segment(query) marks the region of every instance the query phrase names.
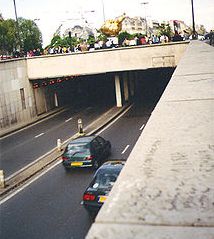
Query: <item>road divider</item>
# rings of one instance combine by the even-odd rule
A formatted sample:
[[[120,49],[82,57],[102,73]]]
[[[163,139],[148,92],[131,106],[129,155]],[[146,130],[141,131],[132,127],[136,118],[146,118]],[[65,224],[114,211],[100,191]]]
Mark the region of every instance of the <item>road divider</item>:
[[[0,188],[4,188],[5,187],[5,183],[4,172],[3,170],[0,170]]]
[[[72,140],[79,137],[79,133],[76,133],[68,139],[63,142],[61,142],[61,149],[59,152],[57,146],[50,151],[33,162],[26,166],[17,173],[15,173],[11,176],[6,179],[5,182],[5,188],[0,188],[0,194],[1,198],[6,197],[8,193],[12,192],[13,189],[17,188],[18,191],[18,187],[22,185],[27,183],[31,178],[31,177],[35,176],[39,174],[43,171],[45,170],[45,168],[53,164],[57,160],[61,159],[62,154],[62,150],[66,147],[67,143]],[[97,119],[87,126],[85,127],[84,131],[85,135],[90,135],[95,134],[102,129],[106,127],[113,121],[117,118],[119,118],[119,115],[122,115],[129,110],[132,106],[133,105],[128,104],[120,108],[114,107],[110,109],[105,113],[102,115]]]

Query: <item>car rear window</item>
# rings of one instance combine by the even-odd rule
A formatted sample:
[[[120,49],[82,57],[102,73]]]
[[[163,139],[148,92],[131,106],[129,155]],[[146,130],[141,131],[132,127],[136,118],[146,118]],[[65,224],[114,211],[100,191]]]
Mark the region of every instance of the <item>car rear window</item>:
[[[111,172],[112,173],[106,172],[102,172],[96,175],[92,183],[92,187],[95,188],[111,188],[114,184],[117,179],[117,178],[119,174],[119,172],[117,171],[113,173]]]
[[[90,152],[90,148],[89,144],[70,144],[67,146],[66,153],[71,154],[73,154],[75,152]]]

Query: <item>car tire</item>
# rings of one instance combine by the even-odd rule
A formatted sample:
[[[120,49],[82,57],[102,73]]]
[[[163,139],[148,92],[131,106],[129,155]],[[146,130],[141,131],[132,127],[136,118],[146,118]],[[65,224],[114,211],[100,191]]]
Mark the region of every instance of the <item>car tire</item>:
[[[72,170],[70,168],[64,167],[64,168],[66,172],[70,172]]]

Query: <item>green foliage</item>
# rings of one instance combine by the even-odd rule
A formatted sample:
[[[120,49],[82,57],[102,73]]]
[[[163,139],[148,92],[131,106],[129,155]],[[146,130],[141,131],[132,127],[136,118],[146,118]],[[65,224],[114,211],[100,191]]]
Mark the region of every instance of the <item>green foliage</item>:
[[[98,42],[99,41],[107,41],[107,36],[102,33],[97,37]]]
[[[95,37],[92,35],[90,35],[87,41],[88,44],[94,44],[95,42]]]
[[[75,37],[68,37],[70,36],[63,37],[63,38],[58,35],[55,35],[52,39],[50,45],[47,47],[60,47],[58,46],[65,47],[71,47],[75,46],[79,43],[79,39]]]
[[[8,20],[4,20],[0,21],[0,50],[1,54],[11,54],[15,48],[18,42],[18,40],[16,34],[16,24],[14,20],[10,19]]]
[[[41,49],[42,47],[42,35],[40,31],[35,22],[31,20],[28,20],[21,18],[20,17],[19,22],[20,36],[22,49],[26,52],[30,50],[37,49],[37,48]]]
[[[169,24],[165,24],[163,22],[160,26],[159,24],[158,30],[158,34],[159,36],[164,35],[166,35],[169,39],[174,35],[172,30]]]
[[[133,37],[133,35],[128,33],[129,32],[124,31],[126,32],[120,32],[118,36],[118,39],[119,45],[123,45],[122,44],[125,39],[131,40]]]
[[[61,45],[61,41],[62,41],[61,37],[58,35],[54,35],[54,36],[51,40],[51,44],[50,44],[52,47]]]
[[[18,21],[19,24],[17,25],[16,21],[12,19],[9,19],[0,21],[0,51],[5,53],[6,54],[12,54],[17,48],[20,44],[20,47],[25,53],[30,50],[32,50],[36,48],[42,48],[42,37],[41,33],[39,29],[34,21],[25,19],[23,18],[19,18]]]

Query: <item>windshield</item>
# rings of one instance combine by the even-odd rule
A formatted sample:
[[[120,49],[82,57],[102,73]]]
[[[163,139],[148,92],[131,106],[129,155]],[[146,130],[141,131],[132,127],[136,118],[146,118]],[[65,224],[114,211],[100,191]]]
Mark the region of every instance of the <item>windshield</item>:
[[[111,189],[112,188],[114,184],[117,179],[119,172],[107,173],[109,172],[102,172],[104,173],[97,174],[92,183],[92,186],[94,189],[99,188],[107,188]]]

